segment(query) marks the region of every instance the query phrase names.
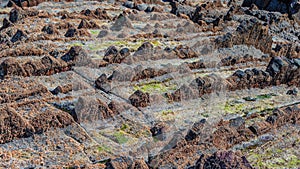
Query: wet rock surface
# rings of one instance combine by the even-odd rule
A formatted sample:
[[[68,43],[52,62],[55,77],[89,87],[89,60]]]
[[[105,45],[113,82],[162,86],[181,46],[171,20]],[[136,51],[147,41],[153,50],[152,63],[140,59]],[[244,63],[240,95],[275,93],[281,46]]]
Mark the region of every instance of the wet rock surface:
[[[109,169],[138,168],[223,168],[296,168],[300,166],[299,142],[300,134],[300,96],[298,92],[300,87],[300,42],[299,1],[268,0],[206,1],[169,1],[151,0],[129,1],[11,0],[1,3],[0,18],[0,168],[105,168]]]

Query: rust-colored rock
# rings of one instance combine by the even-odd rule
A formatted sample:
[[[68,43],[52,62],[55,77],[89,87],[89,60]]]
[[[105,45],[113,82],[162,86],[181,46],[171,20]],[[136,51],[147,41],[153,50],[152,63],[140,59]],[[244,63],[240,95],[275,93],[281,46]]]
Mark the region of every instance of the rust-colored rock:
[[[242,44],[254,46],[258,49],[259,49],[265,53],[271,53],[272,47],[272,37],[273,36],[269,35],[268,28],[269,30],[268,26],[264,26],[258,19],[249,19],[251,20],[246,20],[241,23],[234,34],[228,33],[216,39],[217,46],[221,48],[231,47],[234,45],[240,45]]]
[[[41,84],[36,81],[32,80],[16,78],[13,80],[9,79],[5,79],[1,81],[0,86],[0,103],[2,104],[7,103],[11,103],[23,100],[30,98],[38,98],[49,97],[51,94],[44,85]]]
[[[119,51],[115,46],[111,46],[109,47],[108,47],[103,58],[103,60],[109,63],[121,63],[126,57],[130,55],[129,50],[128,48],[124,48]]]
[[[85,29],[77,29],[72,27],[68,29],[64,36],[68,38],[75,37],[80,37],[85,36],[89,37],[91,36],[89,32]]]
[[[80,14],[91,17],[98,19],[106,19],[110,20],[111,19],[109,15],[108,15],[106,11],[100,8],[96,8],[98,9],[92,11],[88,9],[86,10],[81,11]]]
[[[46,112],[42,112],[28,122],[34,127],[35,131],[35,133],[41,133],[46,131],[52,128],[62,128],[72,124],[72,123],[76,123],[75,122],[72,116],[69,114],[65,112],[59,111],[55,112],[53,111],[51,111]]]
[[[86,51],[80,46],[72,46],[69,51],[64,55],[60,58],[64,61],[67,62],[68,65],[73,66],[80,66],[93,65],[91,59],[88,55]]]
[[[56,95],[60,93],[66,94],[67,93],[71,91],[72,91],[73,87],[73,85],[72,84],[68,84],[63,86],[58,86],[52,91],[50,92]]]
[[[201,135],[202,130],[204,125],[205,125],[206,121],[206,119],[201,119],[201,120],[193,124],[192,128],[190,129],[185,137],[185,139],[189,141],[189,140],[193,140],[194,139],[198,136]]]
[[[296,106],[292,106],[278,109],[274,110],[272,114],[271,115],[267,117],[266,122],[270,123],[273,127],[279,127],[285,125],[285,124],[290,122],[292,123],[296,123],[298,124],[300,119],[300,115],[299,114],[300,110],[299,106],[295,105]]]
[[[20,8],[16,7],[12,9],[9,14],[9,21],[13,23],[15,23],[25,18],[30,17],[36,16],[40,13],[36,10],[31,10],[33,9],[27,10],[23,10]]]
[[[76,103],[75,111],[78,121],[78,123],[89,123],[101,120],[112,118],[116,115],[117,112],[112,111],[108,105],[104,102],[98,99],[97,99],[90,97],[81,97],[77,100],[79,101]]]
[[[96,23],[92,21],[88,21],[84,19],[82,19],[78,27],[78,29],[83,29],[81,28],[90,29],[100,29],[100,26]]]
[[[147,68],[141,71],[138,71],[136,75],[133,79],[133,81],[136,81],[142,79],[152,78],[166,74],[168,73],[166,71],[161,69],[162,70],[156,70],[153,68]]]
[[[47,25],[43,27],[42,31],[48,34],[58,34],[59,32],[54,25],[50,24],[51,25]]]
[[[133,106],[138,107],[145,107],[149,105],[150,103],[149,93],[143,93],[142,91],[138,90],[134,92],[129,98],[130,101]]]
[[[197,169],[217,168],[224,169],[253,169],[253,168],[244,156],[241,156],[236,153],[232,151],[219,151],[210,156],[208,155],[202,155],[198,161],[195,167]]]
[[[103,91],[108,92],[111,90],[111,80],[108,79],[106,75],[107,74],[103,74],[97,78],[95,82],[96,88],[97,88]]]
[[[194,50],[187,46],[184,46],[180,45],[176,47],[175,50],[177,56],[182,59],[193,58],[198,57],[198,55]]]
[[[2,77],[11,76],[37,76],[53,74],[59,72],[65,71],[69,69],[69,67],[66,63],[54,58],[55,57],[49,56],[45,56],[45,57],[35,60],[21,60],[23,61],[14,58],[10,58],[3,61],[0,66],[1,74]]]
[[[152,136],[159,140],[164,140],[168,137],[166,135],[167,133],[170,129],[169,125],[163,122],[159,122],[155,124],[150,130],[150,131],[152,134]]]
[[[2,108],[0,111],[1,116],[0,117],[0,144],[1,144],[12,141],[13,140],[17,138],[26,137],[32,136],[34,132],[35,131],[33,127],[13,109],[11,108]]]

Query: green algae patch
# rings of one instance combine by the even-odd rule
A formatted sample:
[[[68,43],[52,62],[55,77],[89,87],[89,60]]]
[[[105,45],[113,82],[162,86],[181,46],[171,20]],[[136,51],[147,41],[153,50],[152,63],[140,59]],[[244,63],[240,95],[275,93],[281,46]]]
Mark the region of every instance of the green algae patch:
[[[133,86],[134,90],[141,90],[142,92],[153,93],[155,92],[160,93],[164,93],[171,90],[176,90],[177,88],[177,86],[175,85],[169,84],[171,85],[167,85],[163,83],[159,82],[150,82],[150,83],[139,85]]]
[[[151,132],[145,128],[141,127],[141,128],[136,125],[129,123],[123,123],[120,128],[121,131],[132,136],[136,138],[140,138],[147,137],[151,136]]]
[[[154,40],[149,42],[152,43],[154,47],[161,46],[162,45],[158,40]]]
[[[89,50],[94,51],[96,51],[102,49],[102,48],[101,44],[89,44],[87,45]]]
[[[161,120],[164,121],[171,121],[175,120],[176,116],[177,114],[178,116],[178,112],[171,110],[164,110],[162,111],[153,113]]]
[[[125,131],[130,130],[130,126],[128,124],[124,123],[123,123],[120,129],[123,131]]]
[[[115,46],[119,48],[127,47],[128,48],[135,51],[145,42],[147,41],[143,40],[138,40],[134,41],[124,40],[117,40],[115,41],[104,41],[106,42],[93,41],[86,43],[88,44],[87,46],[89,50],[93,51],[102,50],[107,48],[111,46]],[[155,47],[163,45],[157,40],[152,40],[154,41],[148,41]],[[99,33],[98,30],[90,30],[91,34],[95,34]]]
[[[96,149],[100,152],[105,152],[112,153],[112,149],[109,147],[105,145],[102,145],[100,146]]]
[[[263,94],[256,96],[257,99],[261,99],[261,100],[265,99],[269,99],[273,97],[273,96],[277,96],[277,95],[273,93],[269,93],[267,94]]]
[[[224,109],[225,113],[230,113],[228,114],[237,113],[243,112],[243,111],[245,108],[245,104],[243,103],[236,103],[227,101],[225,104]]]
[[[264,94],[254,97],[250,97],[252,96],[246,97],[241,98],[243,99],[228,100],[224,103],[226,104],[216,105],[216,106],[221,109],[227,114],[232,114],[236,113],[239,114],[250,115],[254,113],[261,115],[265,115],[271,113],[274,109],[276,106],[274,99],[269,99],[271,98],[275,95],[273,94]],[[245,101],[242,100],[247,100]]]
[[[100,30],[89,30],[90,34],[91,34],[95,36],[97,36],[99,34]]]
[[[202,116],[206,118],[208,118],[209,117],[209,113],[201,113]]]
[[[116,131],[118,132],[113,133],[113,136],[118,143],[120,144],[124,144],[128,142],[129,140],[129,138],[127,137],[125,132],[121,131]]]
[[[247,158],[253,166],[253,167],[262,168],[274,169],[288,168],[296,168],[300,166],[300,160],[296,155],[286,154],[285,153],[283,150],[276,149],[273,151],[268,151],[264,153],[252,152],[250,152],[248,157]],[[279,156],[280,157],[275,157],[275,156]]]
[[[84,44],[80,42],[75,42],[70,44],[69,43],[69,47],[78,46],[84,46]]]
[[[295,168],[300,166],[300,160],[297,156],[293,155],[291,155],[285,158],[277,158],[273,159],[273,162],[267,165],[270,168],[282,168],[283,166],[289,168]]]
[[[164,110],[164,112],[163,110],[161,114],[164,116],[173,115],[174,115],[174,112],[171,110]]]
[[[97,42],[92,42],[88,44],[88,46],[89,50],[93,51],[102,50],[107,48],[111,46],[115,46],[119,48],[127,47],[128,48],[132,50],[136,50],[142,45],[144,41],[140,40],[141,41],[132,42],[125,40],[120,40],[118,41],[113,41]]]
[[[211,74],[212,73],[199,73],[195,74],[198,75],[195,77],[201,77],[202,78],[207,76]]]

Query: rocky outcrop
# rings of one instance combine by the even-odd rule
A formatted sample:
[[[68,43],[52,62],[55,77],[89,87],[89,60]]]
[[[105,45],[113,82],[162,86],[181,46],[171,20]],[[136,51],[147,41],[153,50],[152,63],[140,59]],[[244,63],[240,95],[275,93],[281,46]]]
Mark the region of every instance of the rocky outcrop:
[[[286,124],[286,123],[299,124],[300,117],[299,112],[300,114],[300,109],[299,105],[293,105],[295,106],[284,107],[274,110],[272,114],[271,115],[267,117],[266,122],[270,123],[273,126],[271,127],[277,128],[282,126]]]
[[[105,54],[103,58],[103,60],[111,64],[112,63],[121,63],[126,57],[130,55],[130,52],[128,48],[124,48],[119,51],[115,46],[110,46],[105,52]]]
[[[30,120],[29,123],[34,127],[36,135],[37,134],[42,133],[52,128],[63,128],[75,122],[72,116],[69,114],[65,112],[59,111],[55,112],[51,111],[46,111],[48,112],[43,112],[39,114]]]
[[[120,14],[114,23],[111,27],[110,29],[113,31],[120,31],[124,28],[133,28],[133,27],[130,20],[126,15]]]
[[[0,144],[1,144],[12,141],[14,139],[24,137],[28,137],[34,134],[34,128],[25,120],[13,109],[9,108],[3,108],[5,109],[0,109],[1,116],[0,121]]]
[[[216,43],[218,47],[223,48],[230,48],[234,45],[240,45],[242,44],[256,47],[256,48],[261,50],[264,53],[271,53],[272,47],[272,37],[273,36],[269,35],[268,28],[269,30],[268,26],[263,25],[258,19],[251,19],[249,20],[245,20],[241,22],[237,29],[233,34],[231,33],[227,33],[227,34],[216,39]]]
[[[0,111],[1,115],[0,122],[0,134],[1,132],[0,139],[0,144],[6,143],[12,141],[16,139],[29,137],[35,134],[39,134],[53,128],[63,128],[74,123],[72,116],[65,112],[60,111],[56,111],[47,110],[43,112],[36,114],[36,116],[31,119],[27,119],[21,116],[21,114],[15,111],[13,108],[8,107],[6,108],[1,108]]]
[[[259,70],[255,69],[242,71],[240,70],[236,71],[231,77],[227,78],[228,83],[229,81],[229,86],[228,86],[230,90],[249,88],[258,88],[256,87],[263,88],[272,85],[288,84],[289,85],[297,85],[297,81],[299,81],[299,59],[291,59],[275,57],[269,62],[269,64],[267,67],[266,71]]]
[[[1,31],[11,26],[13,24],[6,18],[4,18],[2,23],[2,27],[0,28],[0,32]]]
[[[94,10],[87,9],[83,10],[82,11],[78,13],[79,12],[74,12],[62,11],[57,13],[56,16],[60,16],[62,20],[63,19],[83,19],[90,20],[94,19],[107,20],[111,20],[111,18],[106,11],[106,10],[99,8],[98,8]]]
[[[154,168],[162,167],[179,166],[184,168],[191,165],[195,168],[248,168],[253,168],[247,160],[247,159],[237,152],[229,151],[227,150],[236,145],[262,135],[283,125],[290,124],[298,124],[300,119],[299,113],[300,111],[299,104],[279,108],[272,111],[270,116],[259,122],[254,122],[247,127],[246,126],[246,119],[239,117],[224,121],[224,119],[212,126],[203,119],[198,122],[196,122],[188,132],[185,138],[178,141],[176,145],[169,150],[157,155],[150,160],[149,165]],[[198,159],[199,152],[202,152]],[[213,154],[205,152],[210,152],[213,151]],[[210,130],[214,127],[214,131]]]
[[[297,127],[299,123],[299,60],[299,13],[296,1],[270,0],[265,2],[252,0],[250,6],[242,6],[243,1],[219,0],[201,2],[180,0],[159,2],[160,0],[85,1],[79,0],[69,3],[65,0],[10,0],[20,4],[0,10],[1,27],[0,34],[0,168],[102,168],[245,168],[263,167],[269,164],[295,168],[297,164],[281,164],[286,158],[286,153],[291,154],[292,160],[297,156],[299,131]],[[275,9],[270,9],[269,5],[276,5]]]
[[[80,46],[72,46],[69,51],[64,55],[60,58],[64,61],[70,66],[85,66],[89,65],[92,66],[93,64],[92,60],[91,59],[88,55],[86,51]]]
[[[26,56],[38,56],[42,57],[48,54],[49,53],[40,47],[42,46],[30,44],[27,43],[23,43],[24,41],[19,41],[14,44],[17,45],[12,48],[9,48],[9,47],[1,51],[0,55],[0,59],[1,58],[9,56],[11,57]],[[3,42],[8,44],[13,45],[10,40],[11,40],[11,38],[7,36],[4,36],[3,40]],[[24,39],[26,41],[25,42],[29,39],[27,38],[21,37],[20,40]]]
[[[270,62],[266,70],[273,78],[271,83],[275,85],[282,84],[297,85],[297,81],[299,81],[300,73],[300,59],[291,59],[276,57],[274,57]]]
[[[218,66],[233,66],[233,65],[241,63],[253,62],[256,60],[253,57],[253,56],[246,54],[248,55],[242,56],[244,57],[236,56],[237,57],[230,56],[223,59],[219,62]]]
[[[77,102],[75,106],[75,110],[76,116],[78,120],[77,122],[80,123],[91,123],[95,122],[99,120],[103,120],[107,119],[112,118],[116,115],[117,112],[112,111],[108,105],[108,104],[104,102],[99,99],[94,98],[90,97],[80,97]]]
[[[295,87],[294,89],[291,89],[286,92],[287,95],[295,95],[295,97],[298,93],[298,91]]]
[[[109,20],[111,19],[107,12],[104,10],[100,8],[95,9],[97,10],[88,10],[90,9],[82,10],[80,13],[80,14],[90,17],[97,19],[105,20]]]
[[[55,95],[56,95],[60,93],[66,94],[67,93],[71,91],[72,91],[73,87],[73,85],[71,84],[67,84],[63,86],[58,86],[52,91],[50,92]]]
[[[106,74],[103,74],[97,78],[95,82],[96,88],[100,89],[107,92],[111,90],[112,85],[112,82],[116,82],[116,83],[120,82],[133,81],[139,81],[139,80],[152,78],[165,75],[165,74],[173,72],[178,71],[179,68],[170,66],[170,67],[167,66],[163,68],[159,69],[151,68],[152,67],[144,68],[142,66],[138,66],[134,68],[128,67],[127,66],[114,71],[108,78]],[[118,55],[120,54],[115,54]]]
[[[157,70],[153,68],[147,68],[145,69],[144,69],[140,71],[137,72],[135,77],[131,80],[136,81],[137,81],[141,79],[153,78],[159,76],[166,74],[167,74],[167,70],[161,69]]]
[[[261,70],[255,69],[255,68],[251,70],[248,69],[244,71],[239,70],[237,71],[231,76],[227,78],[228,85],[228,89],[231,90],[237,90],[255,88],[264,88],[270,85],[271,85],[272,77],[268,72]]]
[[[134,77],[136,73],[134,69],[130,66],[123,66],[125,67],[121,67],[118,69],[114,70],[112,74],[108,77],[109,80],[123,82],[127,81],[131,81]]]
[[[181,4],[179,2],[173,1],[171,2],[170,3],[170,4],[172,8],[171,13],[177,15],[177,16],[181,16],[184,15],[192,17],[191,16],[194,11],[194,8],[191,7],[187,5]]]
[[[71,68],[66,63],[55,58],[51,56],[46,56],[42,58],[34,60],[23,59],[22,61],[18,59],[12,58],[7,59],[3,61],[0,65],[0,67],[1,77],[14,76],[33,76],[50,75],[55,73],[69,70]]]
[[[230,121],[220,121],[216,130],[212,134],[212,143],[213,143],[215,147],[225,150],[228,149],[234,145],[242,142],[252,138],[254,137],[254,134],[251,129],[247,128],[245,125],[245,121],[244,119],[236,118],[237,119],[233,119]],[[235,124],[236,121],[240,121],[240,123]]]
[[[181,59],[185,59],[198,57],[200,55],[198,54],[194,51],[194,50],[187,46],[184,46],[180,45],[178,46],[174,49],[174,50],[177,56]]]
[[[10,11],[9,16],[9,21],[12,23],[16,23],[16,22],[21,20],[27,17],[31,17],[36,16],[40,13],[36,10],[23,10],[19,8],[14,8]]]
[[[20,7],[31,7],[36,6],[41,3],[49,1],[50,0],[10,0],[7,5],[7,7],[11,7],[15,4],[19,6]],[[55,0],[55,2],[60,2],[63,0]],[[73,0],[67,0],[65,1],[71,2],[75,1]]]
[[[238,155],[239,154],[232,151],[220,151],[218,152],[217,152],[212,155],[202,155],[198,161],[197,162],[195,168],[198,169],[216,168],[225,169],[253,169],[253,168],[244,156]]]
[[[207,94],[211,93],[215,91],[220,91],[226,87],[226,84],[224,80],[220,77],[214,74],[212,74],[212,75],[201,78],[202,77],[197,78],[194,80],[188,85],[184,85],[182,86],[177,90],[173,93],[169,94],[168,92],[166,95],[169,99],[171,101],[179,101],[189,99],[194,99],[198,97],[204,95],[202,94]]]
[[[0,104],[9,103],[13,103],[18,101],[25,100],[29,98],[34,99],[39,99],[45,97],[50,97],[51,94],[45,86],[41,84],[34,80],[27,80],[29,79],[24,80],[19,78],[14,77],[16,78],[14,80],[6,79],[2,80],[0,84]]]
[[[56,29],[54,25],[50,24],[51,25],[47,25],[43,27],[42,31],[48,34],[58,34],[58,30]]]
[[[128,157],[119,157],[114,159],[109,162],[106,163],[106,168],[104,169],[121,169],[128,168],[132,169],[136,168],[143,169],[149,169],[149,168],[146,163],[143,159],[138,159],[134,160]]]
[[[164,122],[159,122],[155,124],[150,130],[150,131],[152,134],[152,136],[159,140],[164,141],[162,140],[166,140],[167,136],[167,134],[170,129],[169,125]]]
[[[68,29],[64,36],[68,38],[75,37],[80,37],[85,36],[89,37],[91,36],[89,32],[85,29],[77,29],[72,27]]]
[[[298,12],[300,8],[300,3],[296,0],[285,0],[287,1],[281,0],[244,0],[242,6],[250,7],[253,4],[255,4],[260,10],[275,11],[283,13],[294,14]]]
[[[83,29],[81,28],[90,29],[100,29],[100,26],[96,23],[93,21],[88,21],[84,19],[83,18],[78,26],[78,29]]]
[[[19,30],[16,30],[18,31],[14,34],[16,35],[13,35],[12,39],[11,37],[11,42],[14,43],[18,41],[20,41],[26,37],[25,33],[23,31]]]
[[[286,57],[290,59],[297,58],[299,58],[300,54],[300,45],[298,45],[298,47],[296,43],[292,43],[290,44],[276,44],[276,46],[274,50],[275,56],[282,56]]]
[[[253,69],[239,70],[235,71],[229,78],[224,79],[215,75],[212,75],[201,78],[201,77],[197,78],[188,85],[184,85],[174,92],[166,94],[170,101],[179,101],[187,99],[194,99],[203,95],[211,93],[215,91],[221,91],[222,89],[226,89],[232,91],[245,89],[256,88],[264,88],[273,85],[278,85],[283,84],[299,86],[298,82],[300,78],[300,72],[299,59],[291,59],[276,57],[271,59],[265,71],[254,68]]]
[[[107,74],[103,74],[97,78],[95,82],[96,88],[97,88],[105,92],[109,92],[111,89],[111,80],[109,80],[106,75]]]
[[[207,68],[207,65],[201,60],[198,61],[190,63],[187,63],[188,67],[192,70],[192,69],[196,69]]]
[[[134,92],[129,98],[130,101],[133,106],[138,107],[145,107],[149,105],[150,104],[150,100],[149,93],[143,93],[142,91],[138,90]]]
[[[284,58],[274,57],[270,62],[266,70],[266,71],[259,70],[255,69],[242,71],[240,70],[236,71],[231,77],[227,78],[227,80],[229,83],[229,90],[248,88],[258,87],[263,88],[270,85],[278,85],[283,84],[294,85],[298,85],[299,81],[299,59],[290,59]]]
[[[195,139],[199,134],[200,136],[203,129],[204,124],[205,126],[206,120],[207,119],[201,119],[201,120],[193,124],[192,128],[188,131],[186,136],[185,137],[186,140],[189,141]]]
[[[150,42],[146,42],[142,44],[137,50],[137,52],[145,51],[149,51],[153,49],[154,47]]]

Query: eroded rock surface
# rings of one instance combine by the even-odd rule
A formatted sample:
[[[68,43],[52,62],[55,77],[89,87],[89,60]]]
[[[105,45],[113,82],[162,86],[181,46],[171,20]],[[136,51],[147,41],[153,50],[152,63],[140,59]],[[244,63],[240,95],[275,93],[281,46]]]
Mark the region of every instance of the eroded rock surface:
[[[296,168],[300,166],[299,126],[300,114],[299,96],[300,68],[300,42],[299,1],[268,0],[204,1],[181,0],[171,1],[152,0],[118,1],[28,0],[11,0],[1,3],[0,18],[0,168],[105,168],[109,169],[138,168],[146,169],[181,168],[245,168]]]

